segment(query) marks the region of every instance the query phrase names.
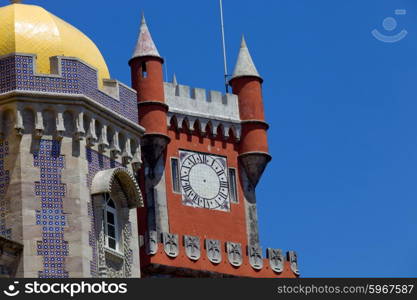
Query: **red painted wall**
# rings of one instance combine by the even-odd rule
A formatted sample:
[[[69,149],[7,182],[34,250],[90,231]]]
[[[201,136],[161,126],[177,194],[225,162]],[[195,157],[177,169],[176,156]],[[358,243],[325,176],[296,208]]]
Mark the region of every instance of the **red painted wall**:
[[[250,265],[246,250],[247,246],[247,241],[245,211],[242,187],[239,176],[238,163],[238,146],[231,138],[226,142],[221,137],[215,138],[202,137],[197,134],[190,135],[186,130],[177,131],[172,128],[167,131],[171,141],[167,148],[166,161],[166,189],[170,232],[179,235],[180,253],[178,257],[173,259],[167,256],[163,249],[163,245],[159,243],[159,252],[153,256],[147,256],[143,247],[141,253],[141,264],[145,269],[148,264],[159,264],[174,267],[208,271],[246,277],[295,277],[287,261],[283,273],[279,274],[270,269],[268,262],[265,258],[263,270],[255,271]],[[231,212],[222,212],[205,209],[188,207],[182,204],[182,195],[173,192],[171,172],[171,157],[179,158],[179,150],[186,150],[206,153],[227,157],[228,168],[236,168],[238,177],[237,187],[239,204],[231,203]],[[210,262],[204,249],[201,258],[195,262],[187,258],[183,245],[183,235],[200,236],[201,250],[204,246],[204,238],[221,240],[222,252],[222,262],[217,265]],[[243,266],[237,268],[232,266],[228,261],[225,246],[226,241],[241,243],[244,256]],[[140,226],[144,226],[146,222],[144,222],[146,209],[141,209],[143,214],[139,213]]]
[[[173,192],[172,184],[170,158],[175,157],[179,158],[179,149],[208,153],[227,157],[228,168],[238,168],[237,158],[238,154],[233,143],[229,142],[225,142],[218,138],[213,140],[206,137],[202,138],[196,135],[189,135],[182,131],[179,133],[169,129],[168,134],[172,142],[168,145],[166,165],[167,174],[166,178],[168,202],[169,222],[171,232],[199,236],[202,238],[217,239],[226,241],[246,243],[246,232],[245,213],[243,203],[243,196],[239,187],[238,190],[239,204],[231,204],[231,208],[230,212],[223,212],[199,208],[194,208],[183,205],[181,195]]]

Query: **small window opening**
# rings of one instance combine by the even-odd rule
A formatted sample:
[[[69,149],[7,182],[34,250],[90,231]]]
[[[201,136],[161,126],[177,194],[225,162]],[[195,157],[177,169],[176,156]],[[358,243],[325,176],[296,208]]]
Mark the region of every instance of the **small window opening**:
[[[103,211],[103,215],[105,236],[105,242],[107,247],[113,250],[118,251],[119,246],[118,243],[118,232],[117,225],[118,227],[117,218],[117,213],[116,206],[114,202],[107,193],[106,195],[105,200],[105,207]]]
[[[171,161],[172,182],[174,192],[178,193],[182,192],[180,191],[179,166],[178,159],[176,158],[172,158]]]
[[[229,169],[229,179],[230,183],[229,185],[231,201],[233,203],[238,203],[237,189],[236,170],[234,169]]]
[[[142,62],[142,78],[146,78],[148,77],[147,66],[145,62]]]

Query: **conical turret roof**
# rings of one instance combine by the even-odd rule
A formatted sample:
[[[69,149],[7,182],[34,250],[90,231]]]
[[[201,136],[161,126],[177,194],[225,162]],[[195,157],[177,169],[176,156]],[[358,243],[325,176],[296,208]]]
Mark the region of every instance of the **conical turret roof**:
[[[144,14],[142,14],[142,18],[137,43],[133,54],[132,59],[139,57],[152,56],[161,58],[161,57],[153,40],[151,34],[147,25],[146,20]]]
[[[232,78],[233,79],[240,77],[249,76],[253,76],[261,78],[259,74],[251,56],[244,37],[243,35],[242,38],[240,50],[237,61]]]

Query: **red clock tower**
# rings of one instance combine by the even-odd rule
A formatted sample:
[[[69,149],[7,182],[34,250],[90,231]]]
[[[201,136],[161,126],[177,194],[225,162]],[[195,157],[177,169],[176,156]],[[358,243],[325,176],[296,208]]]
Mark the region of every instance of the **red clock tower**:
[[[253,62],[244,38],[234,73],[230,81],[234,94],[226,94],[178,84],[176,77],[171,83],[163,82],[163,59],[158,52],[143,16],[137,44],[131,61],[132,87],[138,92],[139,122],[146,130],[142,146],[144,166],[138,175],[146,203],[145,207],[138,210],[139,233],[143,238],[140,253],[142,277],[295,277],[299,276],[297,256],[293,250],[284,254],[281,249],[268,248],[263,251],[259,241],[255,188],[271,158],[268,149],[267,135],[268,125],[265,121],[262,94],[262,79]]]

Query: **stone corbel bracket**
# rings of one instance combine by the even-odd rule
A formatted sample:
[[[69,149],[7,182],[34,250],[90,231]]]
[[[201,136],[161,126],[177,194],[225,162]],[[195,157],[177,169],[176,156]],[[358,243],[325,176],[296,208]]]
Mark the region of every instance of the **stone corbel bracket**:
[[[224,120],[220,120],[210,119],[202,117],[187,115],[177,112],[172,112],[172,111],[168,113],[167,123],[168,127],[172,127],[178,130],[186,129],[190,132],[196,132],[202,136],[209,136],[214,138],[218,137],[219,129],[223,140],[228,140],[232,135],[238,142],[241,137],[241,126],[240,122],[233,122]]]

